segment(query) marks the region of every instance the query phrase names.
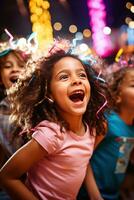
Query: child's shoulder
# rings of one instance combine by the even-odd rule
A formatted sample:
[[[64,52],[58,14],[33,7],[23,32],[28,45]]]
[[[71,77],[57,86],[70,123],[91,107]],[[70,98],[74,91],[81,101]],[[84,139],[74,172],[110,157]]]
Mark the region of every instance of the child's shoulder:
[[[37,125],[36,126],[33,130],[33,134],[37,134],[42,133],[44,135],[46,135],[50,137],[54,136],[52,137],[57,137],[61,138],[63,137],[63,133],[61,131],[60,125],[54,122],[48,121],[49,120],[44,120],[42,121]]]
[[[48,120],[44,120],[39,123],[38,124],[36,127],[37,128],[42,127],[55,128],[53,129],[58,128],[59,129],[60,128],[58,124],[54,122],[52,122]]]
[[[47,152],[52,153],[58,150],[61,146],[64,140],[64,135],[60,130],[60,126],[57,124],[56,123],[45,120],[43,121],[41,121],[33,130],[32,138],[36,140],[41,146],[47,150]]]
[[[56,132],[59,131],[60,131],[60,127],[57,123],[46,120],[44,120],[39,123],[31,130],[35,131],[39,130],[37,131],[41,130],[40,131],[46,130],[50,130],[51,132],[51,130],[55,132],[56,130]]]

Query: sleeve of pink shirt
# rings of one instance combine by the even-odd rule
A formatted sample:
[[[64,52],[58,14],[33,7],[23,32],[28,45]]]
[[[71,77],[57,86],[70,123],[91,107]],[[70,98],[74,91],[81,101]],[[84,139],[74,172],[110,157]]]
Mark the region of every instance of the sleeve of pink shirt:
[[[49,123],[49,126],[45,126],[48,125],[45,121],[44,123],[44,126],[37,126],[39,127],[35,128],[35,132],[33,133],[32,138],[34,138],[48,153],[49,154],[55,153],[60,147],[61,145],[62,140],[63,142],[63,137],[61,137],[61,134],[64,134],[60,132],[60,130],[58,126],[54,126],[56,125],[53,123]]]

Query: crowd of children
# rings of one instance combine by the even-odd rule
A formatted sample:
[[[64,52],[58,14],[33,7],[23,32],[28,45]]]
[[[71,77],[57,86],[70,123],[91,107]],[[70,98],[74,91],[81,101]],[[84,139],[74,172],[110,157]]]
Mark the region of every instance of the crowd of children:
[[[114,72],[111,71],[110,75],[102,77],[97,73],[91,63],[72,53],[72,47],[64,48],[63,44],[59,47],[55,45],[49,50],[48,54],[40,58],[36,61],[28,61],[29,56],[25,56],[24,52],[11,49],[2,52],[0,56],[0,83],[1,89],[0,116],[1,120],[0,135],[0,159],[1,163],[0,178],[0,183],[2,195],[0,199],[5,200],[11,199],[26,200],[42,199],[43,200],[73,200],[77,199],[82,200],[118,200],[121,198],[125,200],[121,188],[124,182],[128,167],[134,162],[134,155],[133,151],[134,147],[134,63],[131,59],[131,63],[127,61],[124,67],[120,62],[118,71]],[[8,91],[8,96],[5,92]]]

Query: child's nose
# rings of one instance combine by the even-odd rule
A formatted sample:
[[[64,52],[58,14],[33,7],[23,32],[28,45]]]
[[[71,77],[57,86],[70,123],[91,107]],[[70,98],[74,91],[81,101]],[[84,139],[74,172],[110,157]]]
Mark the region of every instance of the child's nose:
[[[74,79],[73,77],[72,84],[73,85],[77,85],[81,84],[81,81],[79,77],[75,77]]]
[[[17,65],[14,65],[12,68],[13,73],[14,72],[19,72],[23,70]]]

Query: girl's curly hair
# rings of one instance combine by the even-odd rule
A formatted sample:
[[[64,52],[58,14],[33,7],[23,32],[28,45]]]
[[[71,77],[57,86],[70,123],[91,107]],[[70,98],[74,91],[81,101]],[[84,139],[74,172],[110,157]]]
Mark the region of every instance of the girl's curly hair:
[[[108,77],[107,75],[107,80],[109,91],[111,95],[112,99],[111,104],[112,109],[117,112],[119,112],[120,108],[119,104],[117,102],[117,98],[120,93],[121,88],[123,80],[125,79],[126,75],[127,74],[132,71],[134,71],[134,65],[131,67],[123,67],[121,68],[117,71],[113,73],[111,73]]]
[[[98,117],[96,113],[105,102],[104,95],[108,100],[110,96],[107,92],[107,86],[105,82],[101,82],[97,77],[96,72],[86,62],[86,64],[78,58],[78,56],[67,53],[61,50],[56,52],[48,57],[42,58],[35,62],[28,62],[26,69],[25,74],[20,78],[15,86],[11,88],[8,95],[11,102],[12,112],[11,118],[13,122],[17,123],[24,130],[29,130],[34,127],[43,120],[48,120],[60,124],[62,130],[63,127],[69,129],[68,125],[60,115],[56,107],[55,103],[51,103],[47,97],[50,91],[50,83],[51,81],[53,68],[56,62],[65,57],[71,57],[79,60],[85,68],[87,75],[91,88],[91,95],[90,100],[87,106],[87,109],[83,117],[83,121],[88,124],[92,135],[95,127],[97,134],[104,133],[104,125],[105,119],[104,114],[104,110],[108,108],[108,104],[99,111]]]

